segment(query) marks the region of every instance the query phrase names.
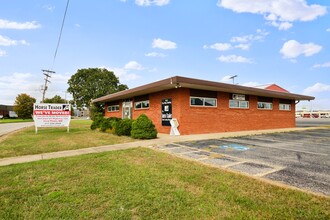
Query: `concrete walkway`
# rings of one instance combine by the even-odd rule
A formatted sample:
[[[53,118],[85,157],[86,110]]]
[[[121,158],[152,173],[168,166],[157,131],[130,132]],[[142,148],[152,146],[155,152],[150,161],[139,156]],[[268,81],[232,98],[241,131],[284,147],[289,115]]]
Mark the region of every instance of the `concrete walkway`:
[[[211,139],[217,139],[227,137],[234,137],[250,135],[271,133],[278,132],[284,132],[297,131],[301,130],[316,129],[314,128],[290,128],[286,129],[275,129],[269,130],[247,131],[220,133],[194,135],[172,136],[165,134],[159,134],[157,139],[149,140],[143,140],[121,144],[103,146],[88,148],[55,152],[41,154],[21,156],[17,157],[13,157],[0,159],[0,166],[4,166],[9,165],[49,159],[82,155],[86,154],[104,152],[118,150],[122,150],[131,148],[144,147],[154,147],[177,142],[188,141],[204,140]]]

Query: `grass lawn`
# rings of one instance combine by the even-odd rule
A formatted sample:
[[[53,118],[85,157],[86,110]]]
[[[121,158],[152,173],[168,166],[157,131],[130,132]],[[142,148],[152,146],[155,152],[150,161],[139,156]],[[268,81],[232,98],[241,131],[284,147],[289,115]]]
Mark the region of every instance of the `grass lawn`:
[[[185,160],[163,153],[143,148],[93,154],[0,167],[0,219],[330,219],[330,199],[272,185],[244,176],[201,165],[195,162]]]
[[[66,128],[38,128],[38,134],[35,134],[35,128],[31,127],[0,138],[0,158],[17,156],[35,154],[83,148],[122,143],[133,141],[133,139],[126,137],[119,137],[108,133],[104,133],[97,131],[93,131],[89,128],[92,122],[91,120],[72,120],[70,124],[70,132],[66,133]]]
[[[12,123],[27,122],[33,122],[33,119],[0,119],[0,124],[8,123]]]

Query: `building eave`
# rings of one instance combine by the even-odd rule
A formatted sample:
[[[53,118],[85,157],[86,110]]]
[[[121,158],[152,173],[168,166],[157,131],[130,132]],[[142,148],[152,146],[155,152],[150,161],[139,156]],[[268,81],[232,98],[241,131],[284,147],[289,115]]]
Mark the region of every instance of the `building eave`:
[[[315,97],[285,92],[281,92],[263,89],[251,87],[230,84],[210,81],[190,78],[178,76],[174,76],[169,78],[148,84],[137,87],[119,92],[101,97],[93,100],[93,103],[102,102],[107,102],[114,101],[131,98],[135,96],[143,95],[162,91],[171,89],[180,88],[187,88],[205,90],[224,92],[231,93],[237,93],[242,94],[269,97],[282,99],[299,100],[306,100],[310,101],[315,99]]]

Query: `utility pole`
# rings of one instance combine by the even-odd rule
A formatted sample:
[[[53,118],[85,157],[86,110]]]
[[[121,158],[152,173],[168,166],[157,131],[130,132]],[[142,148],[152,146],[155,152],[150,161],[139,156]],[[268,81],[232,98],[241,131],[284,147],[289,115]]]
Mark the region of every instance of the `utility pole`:
[[[235,76],[230,76],[232,77],[228,78],[233,80],[233,84],[235,84],[234,79],[239,75],[233,75]]]
[[[50,83],[49,77],[50,78],[51,78],[51,74],[55,73],[56,72],[49,70],[42,70],[44,75],[45,75],[45,80],[44,78],[45,82],[44,85],[42,89],[43,93],[42,99],[42,103],[44,103],[45,95],[48,88],[47,83],[48,85],[48,81]]]

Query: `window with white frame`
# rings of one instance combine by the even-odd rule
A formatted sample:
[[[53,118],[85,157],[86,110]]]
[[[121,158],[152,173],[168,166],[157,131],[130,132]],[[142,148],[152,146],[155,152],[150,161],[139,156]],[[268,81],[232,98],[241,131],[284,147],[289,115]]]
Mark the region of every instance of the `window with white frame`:
[[[249,107],[249,103],[248,98],[250,98],[246,95],[242,94],[230,94],[229,107],[230,108],[237,108],[248,109]]]
[[[197,106],[212,107],[216,107],[217,105],[217,100],[216,98],[200,97],[190,97],[190,105],[193,106]]]
[[[264,97],[258,96],[257,108],[259,109],[272,110],[273,108],[273,98],[268,97]]]
[[[149,100],[144,100],[146,101],[141,101],[135,102],[135,109],[148,109],[150,105]]]
[[[229,100],[229,107],[232,108],[239,108],[248,109],[249,107],[249,101],[235,100]]]
[[[110,105],[107,107],[107,111],[110,112],[114,112],[119,111],[119,105]]]
[[[281,104],[280,102],[279,106],[279,110],[283,110],[290,111],[291,109],[291,104]]]
[[[258,102],[258,109],[265,109],[272,110],[273,108],[273,104],[268,102]]]
[[[279,101],[279,110],[287,111],[291,111],[291,105],[292,101],[291,100],[281,99]]]

